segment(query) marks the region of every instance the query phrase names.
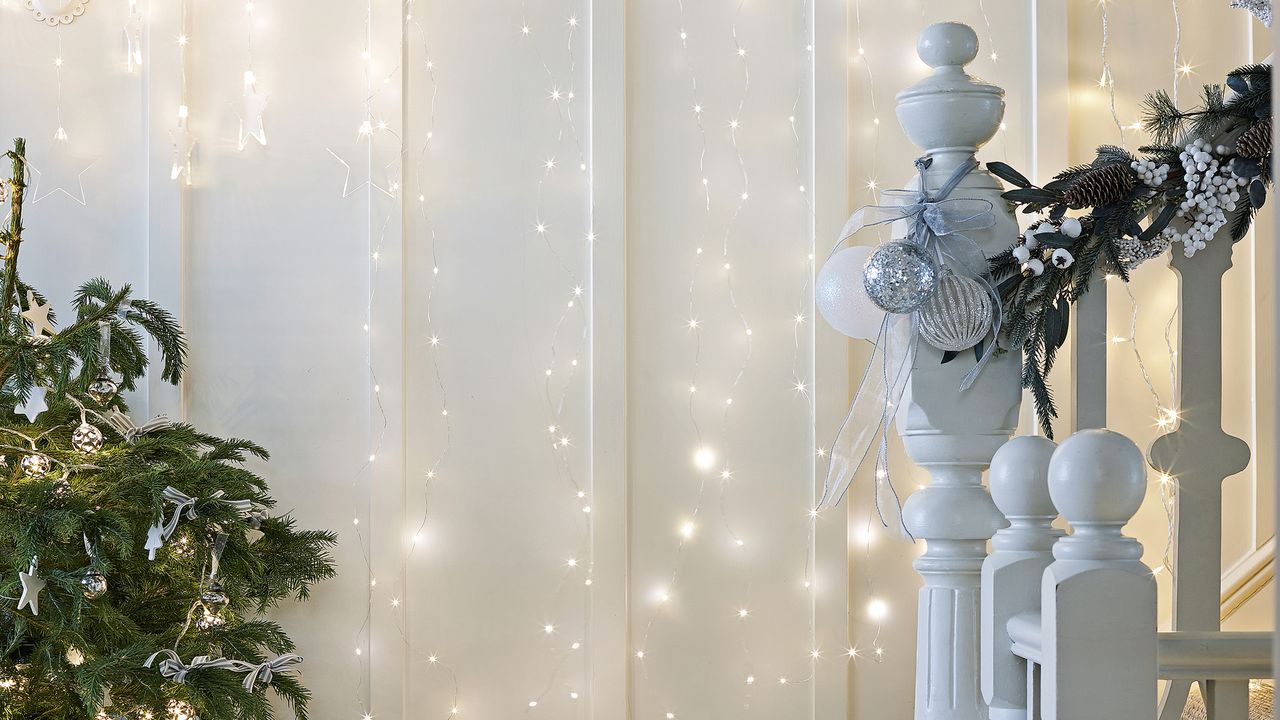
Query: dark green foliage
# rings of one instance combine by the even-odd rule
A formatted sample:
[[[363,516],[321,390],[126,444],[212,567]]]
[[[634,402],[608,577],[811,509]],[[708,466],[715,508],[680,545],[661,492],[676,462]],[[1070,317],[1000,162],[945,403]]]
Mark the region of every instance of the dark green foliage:
[[[992,173],[1016,186],[1002,196],[1025,213],[1047,213],[1050,223],[1060,225],[1071,202],[1085,205],[1089,214],[1079,218],[1083,230],[1076,239],[1057,232],[1036,235],[1043,249],[1036,251],[1039,259],[1047,260],[1049,248],[1066,248],[1075,260],[1067,269],[1046,264],[1042,274],[1021,273],[1010,249],[990,258],[990,268],[1003,303],[1002,342],[1023,350],[1022,383],[1033,397],[1041,427],[1047,436],[1053,437],[1052,420],[1058,414],[1046,379],[1067,336],[1070,319],[1070,304],[1080,298],[1099,274],[1110,274],[1128,282],[1130,267],[1122,253],[1122,244],[1149,244],[1174,221],[1187,188],[1179,156],[1189,137],[1231,138],[1261,123],[1270,123],[1270,65],[1249,65],[1233,71],[1226,80],[1232,94],[1228,96],[1220,85],[1205,85],[1198,108],[1181,111],[1163,90],[1146,97],[1144,120],[1157,143],[1139,150],[1148,161],[1169,165],[1168,177],[1155,189],[1121,176],[1138,157],[1123,148],[1106,145],[1099,147],[1094,162],[1065,169],[1041,189],[1003,162],[988,165]],[[1236,175],[1255,178],[1241,195],[1230,221],[1230,236],[1236,241],[1245,235],[1270,183],[1270,159],[1233,157]],[[1101,172],[1113,176],[1105,187],[1099,180]],[[1263,140],[1251,144],[1266,146],[1267,133],[1255,131]]]
[[[9,154],[14,176],[5,182],[11,213],[0,237],[6,248],[0,318],[0,418],[0,560],[0,720],[83,720],[96,717],[108,689],[113,701],[104,716],[167,718],[170,701],[190,703],[204,720],[267,720],[273,716],[265,689],[244,690],[243,675],[226,670],[193,671],[181,685],[142,665],[157,650],[173,648],[185,662],[202,655],[260,663],[294,649],[284,629],[258,615],[286,598],[306,599],[311,585],[335,574],[329,551],[336,540],[334,533],[298,530],[291,516],[248,518],[212,496],[220,490],[226,500],[249,500],[265,511],[274,506],[263,479],[241,465],[249,456],[266,460],[266,451],[249,441],[220,439],[180,423],[127,441],[102,419],[109,410],[127,411],[118,393],[100,404],[84,391],[101,372],[111,372],[122,389],[134,388],[147,370],[146,336],[155,341],[162,361],[161,378],[176,383],[182,375],[187,347],[175,319],[164,309],[100,278],[86,282],[74,298],[74,321],[43,342],[32,338],[30,325],[21,316],[28,288],[16,272],[22,237],[22,205],[26,179],[23,141]],[[144,547],[148,528],[174,508],[160,497],[169,485],[197,499],[194,520],[183,516],[173,536],[150,562]],[[218,577],[229,599],[222,626],[200,629],[188,621],[204,612],[199,597],[207,587],[214,539],[226,535]],[[25,571],[33,556],[39,556],[39,575],[49,583],[39,598],[39,616],[16,608],[19,571]],[[275,674],[270,687],[304,719],[309,694],[288,671]],[[102,449],[89,455],[76,450],[70,442],[82,414],[106,436]],[[31,424],[14,409],[38,387],[47,389],[48,408]],[[105,596],[86,599],[79,581],[92,569],[109,581]],[[31,478],[21,467],[22,457],[40,454],[53,460],[54,472]],[[111,335],[109,358],[100,357],[99,332],[104,322]],[[84,658],[77,666],[68,659],[71,650]]]

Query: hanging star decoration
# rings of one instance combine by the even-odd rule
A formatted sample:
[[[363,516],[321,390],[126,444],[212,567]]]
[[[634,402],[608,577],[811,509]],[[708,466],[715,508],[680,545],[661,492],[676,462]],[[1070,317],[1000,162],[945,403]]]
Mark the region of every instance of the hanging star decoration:
[[[38,558],[33,557],[27,572],[20,572],[19,577],[22,587],[22,593],[16,609],[30,608],[33,615],[39,615],[39,593],[46,587],[46,581],[38,576]]]
[[[245,71],[244,80],[244,90],[241,104],[237,111],[240,121],[239,125],[237,149],[243,151],[250,137],[263,146],[267,145],[263,115],[268,101],[268,97],[258,93],[256,86],[256,80],[253,70]]]
[[[129,0],[129,14],[123,29],[128,72],[133,73],[142,65],[142,33],[143,17],[136,0]]]
[[[1230,7],[1245,9],[1254,14],[1263,25],[1270,28],[1272,19],[1272,0],[1231,0]]]
[[[70,146],[64,128],[59,128],[54,145],[54,151],[43,155],[51,160],[42,171],[28,161],[27,166],[33,175],[31,195],[33,204],[40,203],[55,194],[60,193],[84,207],[87,203],[83,183],[83,175],[96,163],[96,159],[87,159],[72,155],[69,149]]]
[[[36,342],[47,342],[54,333],[54,327],[49,318],[51,306],[47,303],[42,305],[32,290],[28,289],[26,294],[28,308],[21,312],[21,316],[32,324],[32,334],[31,339]]]
[[[21,414],[26,416],[29,422],[34,422],[39,415],[48,408],[46,401],[46,396],[47,390],[39,386],[34,386],[30,392],[28,399],[15,407],[15,414]]]
[[[344,183],[341,197],[346,198],[366,188],[373,189],[391,198],[395,196],[391,185],[386,186],[379,184],[374,177],[371,165],[367,162],[355,162],[356,167],[363,167],[368,169],[367,176],[364,180],[353,182],[352,175],[352,165],[330,148],[325,149],[345,169]],[[359,141],[351,157],[357,157],[361,152],[369,152],[361,147]],[[394,160],[383,167],[384,172],[389,173],[395,162]]]

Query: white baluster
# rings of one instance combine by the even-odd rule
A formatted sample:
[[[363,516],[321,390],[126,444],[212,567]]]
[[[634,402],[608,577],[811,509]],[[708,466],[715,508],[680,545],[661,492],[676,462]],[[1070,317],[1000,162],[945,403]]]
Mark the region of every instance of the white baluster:
[[[910,458],[931,473],[931,484],[909,497],[902,518],[914,536],[927,541],[927,550],[914,564],[925,582],[919,596],[915,716],[919,720],[987,720],[979,683],[979,628],[980,574],[988,540],[1005,522],[982,484],[982,473],[1015,428],[1020,401],[1019,354],[1012,352],[993,358],[971,388],[961,393],[959,384],[975,363],[973,353],[964,353],[944,366],[940,351],[922,341],[896,422]],[[933,74],[898,95],[897,115],[906,134],[934,160],[924,183],[934,190],[996,133],[1004,110],[1003,90],[968,76],[962,68],[978,53],[977,36],[970,27],[955,23],[938,23],[923,30],[917,47],[921,59],[935,69]],[[990,256],[1007,248],[1018,234],[1017,224],[1000,195],[1002,188],[995,179],[981,170],[970,173],[949,197],[982,199],[993,202],[996,226],[966,234]]]
[[[1154,718],[1156,714],[1156,586],[1150,570],[1140,562],[1142,545],[1120,532],[1141,505],[1146,489],[1146,470],[1142,452],[1127,437],[1107,430],[1084,430],[1067,439],[1054,454],[1048,471],[1051,499],[1072,528],[1072,534],[1058,541],[1053,550],[1055,560],[1044,573],[1042,588],[1042,713],[1044,720],[1077,720],[1111,718]]]
[[[997,532],[992,541],[992,551],[982,565],[981,604],[981,686],[991,720],[1025,720],[1027,716],[1028,687],[1026,662],[1011,651],[1007,625],[1010,618],[1025,612],[1039,613],[1041,604],[1041,582],[1044,571],[1053,561],[1052,547],[1062,533],[1051,526],[1057,514],[1049,493],[1048,469],[1056,444],[1041,436],[1014,437],[997,451],[991,462],[989,485],[994,502],[1011,525]]]

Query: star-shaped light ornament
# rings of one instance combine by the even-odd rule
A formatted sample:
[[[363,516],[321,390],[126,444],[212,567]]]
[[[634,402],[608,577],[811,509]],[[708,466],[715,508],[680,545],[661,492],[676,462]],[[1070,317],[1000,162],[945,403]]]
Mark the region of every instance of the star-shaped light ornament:
[[[129,12],[123,31],[126,52],[127,68],[130,73],[137,71],[142,65],[142,39],[143,16],[138,6],[137,0],[129,0]]]
[[[243,151],[249,139],[256,140],[261,146],[266,146],[267,142],[263,117],[268,100],[266,96],[259,94],[256,87],[256,79],[252,70],[247,70],[244,75],[244,90],[242,100],[237,112],[240,121],[239,125],[237,149]]]
[[[356,144],[347,156],[354,161],[349,162],[330,148],[325,149],[344,169],[345,173],[342,194],[344,199],[367,188],[378,191],[390,198],[395,198],[394,183],[384,181],[381,185],[374,176],[374,162],[371,158],[370,149],[372,145],[370,123],[366,121],[361,127]],[[383,176],[390,175],[396,160],[391,161],[382,167]]]
[[[17,609],[30,608],[33,615],[39,615],[39,593],[46,587],[46,581],[38,576],[38,559],[33,557],[27,572],[19,572],[19,577],[22,587],[22,593],[17,605]]]
[[[191,185],[192,156],[194,152],[196,141],[188,126],[189,108],[185,105],[181,105],[178,110],[178,122],[174,129],[170,131],[172,146],[171,180],[177,181],[187,185]]]
[[[72,154],[68,137],[65,128],[59,127],[55,133],[52,151],[41,154],[43,168],[38,168],[28,160],[26,164],[33,177],[31,196],[33,204],[40,203],[55,194],[61,194],[82,206],[87,204],[82,177],[97,161],[92,158],[88,159]]]
[[[36,385],[30,392],[28,399],[15,407],[15,414],[21,414],[26,416],[29,422],[34,422],[41,413],[48,409],[46,398],[47,389]]]
[[[40,304],[33,291],[28,288],[27,293],[27,309],[21,312],[21,316],[32,324],[32,340],[39,342],[47,342],[50,336],[55,334],[53,325],[49,318],[50,304]]]

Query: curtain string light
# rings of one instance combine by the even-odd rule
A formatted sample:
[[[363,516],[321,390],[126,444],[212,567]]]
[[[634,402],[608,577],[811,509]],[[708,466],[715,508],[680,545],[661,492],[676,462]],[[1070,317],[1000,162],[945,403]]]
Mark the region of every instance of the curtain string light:
[[[192,157],[195,145],[195,139],[190,128],[190,109],[188,79],[188,64],[191,39],[189,26],[190,0],[179,0],[179,35],[177,39],[179,67],[179,104],[176,111],[175,126],[170,132],[172,145],[171,179],[188,188],[192,183]]]
[[[1118,117],[1116,105],[1115,83],[1109,59],[1109,49],[1110,33],[1108,3],[1104,0],[1099,3],[1101,12],[1102,31],[1101,50],[1101,58],[1102,70],[1098,86],[1105,88],[1108,94],[1109,111],[1118,132],[1121,145],[1126,145],[1125,129]]]
[[[137,71],[141,68],[143,60],[142,51],[142,32],[144,24],[144,17],[139,7],[138,0],[128,0],[128,13],[123,32],[125,43],[127,71],[131,74]]]
[[[593,180],[573,110],[577,98],[577,35],[587,24],[578,0],[569,0],[563,7],[564,63],[563,75],[556,72],[536,41],[526,0],[521,3],[520,38],[529,44],[548,85],[543,98],[553,106],[557,124],[554,136],[548,140],[552,152],[536,159],[542,169],[536,184],[533,235],[560,268],[567,287],[548,345],[548,359],[539,379],[546,408],[546,426],[539,431],[547,434],[553,459],[553,475],[557,483],[567,485],[575,524],[581,529],[576,550],[558,568],[561,578],[544,611],[548,620],[542,629],[550,662],[545,682],[523,709],[526,715],[545,703],[558,686],[558,680],[569,662],[577,657],[586,678],[586,654],[582,650],[591,595],[595,561],[593,542],[594,517],[591,511],[593,480],[589,470],[584,481],[575,474],[573,455],[574,434],[565,415],[565,404],[575,388],[586,382],[589,391],[590,375],[583,366],[590,334],[589,314],[590,294],[574,267],[589,266],[595,236],[593,228]],[[566,140],[572,145],[588,213],[580,254],[569,260],[555,245],[557,231],[548,220],[545,199],[547,184],[568,165],[556,156]],[[583,611],[580,619],[552,618],[554,608],[568,587],[578,587]],[[570,702],[587,701],[587,690],[569,682],[563,690]],[[577,346],[562,348],[562,333],[577,338]],[[576,622],[581,631],[572,631]]]

